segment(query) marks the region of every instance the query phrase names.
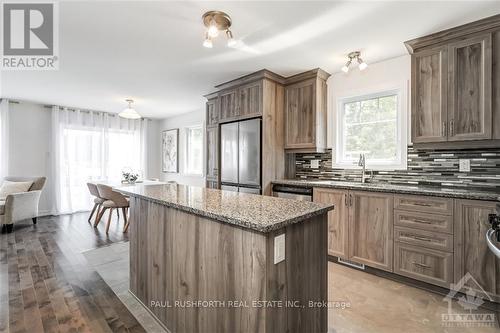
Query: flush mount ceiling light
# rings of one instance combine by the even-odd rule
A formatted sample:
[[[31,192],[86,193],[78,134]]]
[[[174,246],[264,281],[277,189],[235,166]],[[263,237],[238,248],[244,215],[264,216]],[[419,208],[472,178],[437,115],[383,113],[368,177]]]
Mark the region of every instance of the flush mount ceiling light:
[[[349,61],[348,59],[347,63],[340,69],[345,73],[347,73],[351,64],[354,61],[352,60],[357,60],[358,64],[358,67],[361,71],[367,68],[368,66],[368,64],[362,60],[360,51],[355,51],[348,54]]]
[[[118,115],[123,118],[130,119],[140,119],[141,117],[132,106],[132,103],[135,102],[131,99],[126,99],[126,101],[128,104],[127,108],[126,108],[121,112]]]
[[[227,39],[227,47],[233,47],[236,45],[236,41],[234,40],[233,35],[230,29],[232,23],[231,19],[229,15],[223,12],[219,11],[210,11],[205,13],[202,17],[203,22],[206,28],[205,37],[203,44],[204,47],[211,48],[213,47],[213,39],[217,37],[221,31],[224,31]]]

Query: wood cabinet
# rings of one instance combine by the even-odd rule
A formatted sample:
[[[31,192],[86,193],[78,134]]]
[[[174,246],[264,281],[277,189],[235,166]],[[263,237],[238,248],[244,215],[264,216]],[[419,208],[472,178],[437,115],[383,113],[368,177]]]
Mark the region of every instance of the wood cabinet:
[[[500,99],[500,82],[499,69],[494,65],[500,63],[500,18],[498,15],[472,23],[405,42],[412,59],[411,83],[412,105],[411,109],[412,129],[412,140],[414,144],[427,143],[438,143],[443,147],[484,147],[485,143],[490,145],[497,144],[491,141],[500,139],[500,131],[494,131],[500,122],[500,105],[494,103]]]
[[[316,188],[315,187],[313,195],[315,202],[328,203],[334,204],[335,209],[328,212],[328,255],[335,256],[345,259],[349,259],[348,248],[349,237],[348,230],[349,223],[348,216],[348,196],[349,194],[347,190],[340,190]]]
[[[349,191],[349,256],[350,260],[387,271],[392,271],[393,265],[393,195],[377,192]]]
[[[217,103],[218,99],[216,98],[212,98],[207,101],[206,106],[206,120],[207,126],[210,126],[217,125],[219,120],[218,106]]]
[[[238,114],[240,118],[262,116],[262,95],[263,81],[257,81],[249,84],[244,85],[238,89],[238,95],[237,102]]]
[[[298,152],[309,152],[324,151],[326,147],[326,139],[327,91],[326,80],[330,74],[318,69],[310,72],[303,73],[287,79],[287,84],[285,88],[285,147],[289,152],[293,151]]]
[[[236,120],[239,114],[239,110],[237,106],[237,99],[238,93],[237,89],[233,89],[226,91],[219,93],[219,120],[220,122]]]
[[[315,202],[334,203],[335,209],[329,212],[328,221],[328,249],[329,255],[335,256],[373,267],[392,272],[393,248],[393,195],[377,192],[354,191],[314,188],[313,197]]]
[[[206,176],[207,180],[216,181],[218,180],[219,172],[219,163],[218,154],[219,144],[218,140],[219,134],[219,128],[216,124],[215,126],[211,126],[206,128],[206,144],[207,162],[206,169],[207,167]]]
[[[422,51],[415,53],[412,57],[412,112],[411,116],[412,120],[412,137],[413,143],[428,142],[442,142],[447,140],[447,134],[446,130],[447,122],[447,48],[443,47],[435,49]]]
[[[488,214],[495,213],[496,202],[490,202],[471,200],[455,200],[455,207],[454,257],[455,264],[454,273],[455,282],[458,282],[466,273],[470,273],[481,287],[498,301],[500,298],[500,259],[496,258],[488,248],[485,239],[486,232],[489,228],[488,218]],[[470,284],[470,287],[475,288],[476,286]]]
[[[491,78],[492,72],[492,42],[491,33],[450,43],[449,48],[449,74],[448,115],[449,123],[448,140],[453,141],[492,139],[492,119],[491,104],[492,82]]]
[[[218,181],[213,181],[207,180],[206,185],[207,188],[214,189],[219,189],[219,185]]]

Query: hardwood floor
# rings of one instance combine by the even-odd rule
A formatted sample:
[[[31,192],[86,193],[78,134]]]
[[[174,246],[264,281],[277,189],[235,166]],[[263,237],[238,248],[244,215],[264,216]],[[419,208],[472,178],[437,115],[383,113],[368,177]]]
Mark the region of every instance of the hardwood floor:
[[[123,219],[117,220],[114,214],[109,236],[105,232],[105,224],[101,223],[95,230],[87,221],[88,212],[71,215],[39,218],[37,225],[32,225],[31,220],[16,224],[13,234],[0,234],[0,333],[75,332],[146,332],[143,328],[93,268],[89,266],[82,254],[85,250],[101,247],[119,241],[127,240],[127,235],[122,233]]]

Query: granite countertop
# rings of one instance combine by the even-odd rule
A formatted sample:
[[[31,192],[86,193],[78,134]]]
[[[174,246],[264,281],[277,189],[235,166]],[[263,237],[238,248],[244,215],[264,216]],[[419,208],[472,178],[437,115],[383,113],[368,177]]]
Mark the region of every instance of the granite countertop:
[[[462,189],[452,189],[437,187],[426,186],[400,185],[381,183],[366,183],[342,181],[314,180],[276,180],[271,183],[276,184],[304,187],[315,187],[360,190],[405,194],[423,195],[443,197],[454,198],[477,200],[494,201],[500,201],[500,192],[493,192]]]
[[[244,193],[234,192],[175,184],[147,185],[140,185],[120,187],[114,189],[128,196],[137,197],[204,217],[265,233],[305,220],[333,209],[333,205],[327,204],[308,202]]]

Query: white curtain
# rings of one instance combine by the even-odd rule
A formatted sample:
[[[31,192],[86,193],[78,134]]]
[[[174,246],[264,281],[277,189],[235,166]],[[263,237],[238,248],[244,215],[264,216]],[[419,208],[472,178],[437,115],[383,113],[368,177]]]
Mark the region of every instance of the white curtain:
[[[8,169],[9,157],[9,99],[2,99],[0,102],[0,184],[3,178],[8,175],[9,171]]]
[[[111,183],[119,183],[122,177],[122,170],[132,171],[139,174],[140,178],[146,177],[147,120],[132,120],[124,119],[112,114],[100,112],[72,110],[55,106],[52,111],[53,178],[54,196],[53,214],[63,214],[89,210],[93,204],[86,183],[90,181],[99,181]]]

